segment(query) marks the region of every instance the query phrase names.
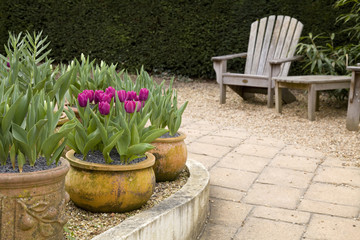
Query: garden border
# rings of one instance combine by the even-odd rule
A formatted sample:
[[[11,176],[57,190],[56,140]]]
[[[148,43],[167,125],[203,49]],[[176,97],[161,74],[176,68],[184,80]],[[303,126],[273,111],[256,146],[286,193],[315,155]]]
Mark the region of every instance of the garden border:
[[[209,187],[210,177],[209,173],[202,164],[192,159],[188,159],[186,165],[188,167],[190,174],[186,184],[177,192],[154,207],[127,219],[118,225],[93,238],[93,240],[108,240],[112,239],[123,240],[148,239],[174,239],[172,240],[196,239],[202,231],[209,213]]]

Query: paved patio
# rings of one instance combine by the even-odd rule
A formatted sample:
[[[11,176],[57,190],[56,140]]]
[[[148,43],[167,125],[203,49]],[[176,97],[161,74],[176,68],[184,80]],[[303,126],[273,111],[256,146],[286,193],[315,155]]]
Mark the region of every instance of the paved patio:
[[[325,156],[322,152],[296,145],[289,145],[277,139],[271,139],[264,136],[254,136],[248,129],[219,127],[205,121],[190,121],[185,119],[181,130],[188,135],[186,140],[190,158],[200,161],[209,170],[211,177],[210,203],[211,213],[207,226],[201,240],[252,239],[280,240],[307,239],[329,239],[360,240],[360,169],[346,162]]]

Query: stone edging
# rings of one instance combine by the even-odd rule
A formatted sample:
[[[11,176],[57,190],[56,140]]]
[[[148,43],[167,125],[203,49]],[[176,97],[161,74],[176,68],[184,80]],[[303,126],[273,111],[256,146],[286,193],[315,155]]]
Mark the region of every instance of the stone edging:
[[[209,213],[209,183],[210,177],[208,172],[204,166],[200,163],[189,158],[186,164],[189,170],[190,174],[186,184],[177,192],[157,205],[147,210],[127,219],[120,224],[93,238],[93,240],[107,240],[114,239],[118,240],[153,239],[170,239],[175,240],[196,239],[201,232],[205,224],[206,219]]]

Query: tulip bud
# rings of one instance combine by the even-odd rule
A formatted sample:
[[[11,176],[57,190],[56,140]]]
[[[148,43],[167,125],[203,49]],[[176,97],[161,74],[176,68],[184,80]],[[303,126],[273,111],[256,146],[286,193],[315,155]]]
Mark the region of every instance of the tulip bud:
[[[96,90],[94,95],[94,99],[95,103],[96,104],[100,102],[101,102],[102,98],[102,95],[105,93],[101,90]]]
[[[102,96],[101,102],[106,102],[110,103],[112,98],[109,94],[104,93]]]
[[[116,92],[118,93],[117,94],[120,102],[125,102],[126,98],[126,94],[127,95],[125,90],[120,90]]]
[[[93,90],[86,90],[82,91],[85,92],[88,98],[90,103],[94,101],[94,98],[95,94]]]
[[[110,104],[108,102],[104,101],[102,102],[100,102],[99,105],[99,112],[103,115],[108,115],[110,111]]]
[[[111,98],[115,96],[116,91],[113,87],[109,86],[105,91],[105,94],[107,94],[111,96]]]
[[[127,94],[126,100],[130,101],[135,99],[137,96],[137,95],[135,91],[128,91]]]
[[[132,101],[125,101],[124,107],[126,112],[129,113],[133,113],[135,110],[136,106],[136,102]]]
[[[141,88],[143,89],[140,89],[139,96],[138,95],[139,101],[146,101],[148,99],[149,91],[149,90],[145,88]]]
[[[83,92],[79,94],[77,100],[78,98],[78,102],[80,106],[81,107],[86,107],[88,101],[88,97],[87,97],[86,93]]]
[[[11,63],[7,62],[7,67],[10,68],[10,64]]]
[[[136,109],[138,113],[140,111],[142,107],[142,103],[140,101],[136,101]]]

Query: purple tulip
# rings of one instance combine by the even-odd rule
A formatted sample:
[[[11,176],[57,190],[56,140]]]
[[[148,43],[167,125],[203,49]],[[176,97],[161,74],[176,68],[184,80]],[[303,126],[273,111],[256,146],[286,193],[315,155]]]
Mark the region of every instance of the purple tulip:
[[[105,93],[101,90],[96,90],[94,95],[94,99],[95,103],[96,104],[100,102],[101,102],[102,98],[102,95]]]
[[[135,100],[137,96],[136,92],[134,91],[128,91],[127,94],[126,100],[128,101]]]
[[[138,113],[141,109],[142,107],[142,102],[138,101],[136,101],[136,109]]]
[[[125,102],[127,94],[125,90],[120,90],[116,92],[118,93],[117,94],[120,102]]]
[[[125,101],[124,107],[126,112],[129,113],[133,113],[135,110],[136,106],[136,102],[134,101]]]
[[[10,68],[10,64],[11,63],[7,62],[7,67]]]
[[[112,99],[115,95],[116,91],[113,87],[109,86],[105,91],[105,94],[107,94],[111,96]]]
[[[87,106],[88,98],[86,94],[87,93],[81,92],[83,93],[78,94],[78,98],[77,98],[78,100],[78,104],[79,102],[80,107],[85,107]]]
[[[140,89],[139,96],[138,95],[139,101],[146,101],[148,99],[149,91],[149,90],[145,88],[141,88],[143,89]]]
[[[87,93],[86,94],[88,98],[90,103],[91,103],[95,100],[94,99],[95,94],[93,90],[84,90],[83,93]]]
[[[99,108],[98,106],[99,112],[103,115],[108,115],[110,111],[110,104],[108,102],[104,101],[99,103]]]
[[[112,99],[111,95],[104,93],[102,96],[101,102],[106,102],[110,103]]]

